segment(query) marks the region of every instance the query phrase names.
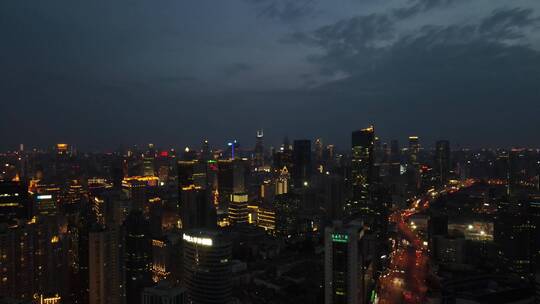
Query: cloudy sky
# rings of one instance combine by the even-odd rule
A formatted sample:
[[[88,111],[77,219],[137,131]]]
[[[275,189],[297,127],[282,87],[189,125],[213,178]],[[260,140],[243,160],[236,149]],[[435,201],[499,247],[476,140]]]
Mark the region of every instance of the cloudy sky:
[[[540,1],[534,0],[162,0],[23,1],[0,1],[0,149],[14,148],[18,143],[43,146],[62,141],[73,143],[84,149],[112,148],[123,145],[153,142],[163,146],[178,146],[197,143],[206,136],[217,146],[235,137],[248,146],[253,145],[256,129],[264,128],[268,145],[277,145],[286,134],[292,139],[321,137],[346,149],[351,131],[373,123],[383,142],[395,138],[404,142],[407,135],[419,134],[427,147],[439,138],[450,139],[454,146],[540,146]]]

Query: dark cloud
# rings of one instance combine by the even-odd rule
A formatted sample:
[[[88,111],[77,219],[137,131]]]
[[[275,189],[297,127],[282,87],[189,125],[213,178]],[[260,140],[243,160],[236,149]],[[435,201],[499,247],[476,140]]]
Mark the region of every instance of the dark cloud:
[[[392,12],[393,15],[399,19],[405,19],[430,10],[438,8],[446,8],[450,6],[466,2],[466,0],[410,0],[407,6],[395,9]]]
[[[357,16],[339,21],[333,24],[327,25],[311,32],[296,32],[284,38],[282,42],[291,43],[299,43],[318,47],[323,50],[323,54],[309,56],[310,60],[320,65],[322,74],[342,72],[353,75],[375,69],[386,61],[400,55],[405,45],[419,49],[429,50],[439,47],[485,43],[492,42],[495,46],[505,48],[501,44],[509,40],[523,37],[523,30],[529,27],[534,27],[539,23],[540,19],[532,17],[533,10],[516,8],[495,10],[492,14],[476,23],[446,26],[434,25],[426,25],[407,34],[398,34],[397,29],[398,21],[390,14],[374,14],[363,16]],[[440,57],[441,63],[449,58]],[[460,52],[452,56],[461,56]]]
[[[261,17],[287,22],[292,22],[304,17],[309,16],[315,12],[316,4],[316,0],[247,0],[247,1],[256,5],[258,12],[258,16]]]
[[[387,15],[360,16],[340,21],[309,33],[298,33],[288,38],[319,47],[324,52],[309,57],[311,61],[319,65],[321,75],[345,73],[348,77],[317,87],[315,91],[327,94],[332,91],[341,100],[347,100],[352,114],[364,110],[376,113],[387,112],[387,118],[378,120],[383,123],[391,121],[391,126],[382,126],[388,131],[397,132],[401,129],[420,130],[433,127],[439,134],[462,134],[461,142],[475,141],[484,144],[497,140],[497,134],[505,134],[509,131],[518,133],[522,130],[537,130],[540,126],[530,111],[540,111],[540,89],[536,79],[540,72],[540,53],[526,44],[507,43],[507,39],[522,36],[522,30],[537,25],[530,10],[516,9],[496,10],[476,23],[444,26],[438,25],[427,25],[406,34],[398,35],[396,21]],[[478,132],[487,128],[491,131],[483,136]]]
[[[521,38],[525,35],[519,31],[524,28],[531,27],[537,27],[540,22],[540,18],[533,17],[533,9],[514,8],[512,9],[499,9],[494,11],[492,15],[482,21],[478,28],[479,32],[485,35],[489,35],[496,39],[516,39]]]
[[[228,76],[232,76],[230,77],[236,76],[243,73],[251,71],[255,68],[252,66],[246,63],[235,63],[230,65],[229,65],[224,68],[224,73]]]

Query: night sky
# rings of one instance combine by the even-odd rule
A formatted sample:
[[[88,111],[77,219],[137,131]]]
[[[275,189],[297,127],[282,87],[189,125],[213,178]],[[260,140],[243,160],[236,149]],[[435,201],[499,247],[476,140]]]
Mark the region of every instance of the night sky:
[[[347,148],[351,131],[373,123],[384,142],[397,137],[403,144],[409,134],[420,135],[425,146],[440,138],[449,139],[454,146],[540,146],[540,0],[273,0],[97,0],[85,1],[63,0],[37,1],[6,0],[0,2],[0,149],[13,149],[20,143],[45,147],[57,142],[73,143],[82,149],[110,149],[125,145],[149,143],[178,147],[208,138],[215,147],[235,137],[246,146],[253,146],[256,129],[264,128],[267,145],[277,145],[286,134],[292,139],[322,137],[325,143],[336,143],[338,147]]]

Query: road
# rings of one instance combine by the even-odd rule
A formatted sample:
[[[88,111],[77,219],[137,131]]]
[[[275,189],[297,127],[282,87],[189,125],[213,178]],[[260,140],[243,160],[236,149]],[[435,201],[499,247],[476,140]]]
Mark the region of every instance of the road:
[[[418,198],[412,203],[410,208],[396,211],[390,215],[390,222],[395,223],[397,230],[397,235],[393,245],[393,250],[389,257],[390,261],[387,271],[379,277],[378,297],[375,303],[380,304],[393,304],[400,303],[413,304],[426,302],[426,294],[428,290],[427,279],[430,274],[427,241],[421,236],[415,232],[415,226],[408,223],[409,218],[413,215],[428,209],[431,202],[438,196],[459,191],[460,188],[472,186],[473,181],[468,181],[458,186],[446,187],[439,190],[433,190]]]

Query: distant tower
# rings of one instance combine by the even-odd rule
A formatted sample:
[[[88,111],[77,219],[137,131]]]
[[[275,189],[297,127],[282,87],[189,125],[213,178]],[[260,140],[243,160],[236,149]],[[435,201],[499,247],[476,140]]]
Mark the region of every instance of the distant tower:
[[[321,138],[317,138],[315,141],[315,159],[317,163],[320,163],[322,161],[323,157],[323,143]]]
[[[420,151],[420,140],[418,136],[409,136],[409,151],[408,149],[409,157],[409,165],[417,165],[418,163],[418,155]]]
[[[263,130],[258,130],[256,136],[256,143],[254,151],[254,163],[255,167],[260,167],[264,166],[264,152],[263,139],[264,135]]]
[[[292,171],[293,187],[298,188],[303,187],[309,185],[311,177],[312,166],[311,157],[311,140],[295,140],[293,144],[293,166]]]
[[[437,141],[436,145],[435,160],[435,169],[437,173],[438,177],[438,181],[441,186],[447,183],[449,179],[450,167],[450,146],[449,141],[445,140],[440,140],[442,141]]]
[[[201,159],[206,161],[212,159],[211,151],[209,146],[209,142],[208,140],[204,140],[202,145],[201,154]]]

